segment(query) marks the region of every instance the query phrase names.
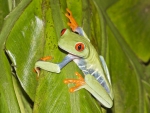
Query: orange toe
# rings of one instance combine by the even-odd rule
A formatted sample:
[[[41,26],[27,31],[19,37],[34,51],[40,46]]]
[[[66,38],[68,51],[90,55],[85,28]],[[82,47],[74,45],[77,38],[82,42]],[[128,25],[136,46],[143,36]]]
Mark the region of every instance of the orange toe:
[[[53,58],[51,56],[48,56],[40,58],[40,60],[44,61],[51,60]]]
[[[69,91],[72,92],[73,92],[85,84],[84,78],[81,76],[82,75],[78,73],[78,72],[74,73],[76,74],[77,77],[78,75],[78,79],[65,79],[64,82],[66,84],[70,84],[71,83],[75,84],[75,86],[70,88]]]
[[[67,18],[68,18],[70,22],[68,24],[72,30],[72,31],[76,31],[75,30],[78,26],[78,25],[73,16],[72,17],[72,13],[68,8],[66,9],[68,13],[65,14]]]

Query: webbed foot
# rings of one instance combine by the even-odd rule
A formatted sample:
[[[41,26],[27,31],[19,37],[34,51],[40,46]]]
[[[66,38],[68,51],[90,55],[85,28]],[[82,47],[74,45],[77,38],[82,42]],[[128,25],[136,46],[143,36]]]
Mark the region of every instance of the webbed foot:
[[[78,79],[65,79],[64,82],[65,84],[74,83],[75,85],[75,86],[70,88],[69,91],[72,92],[77,91],[75,90],[81,89],[79,88],[85,84],[85,81],[81,74],[80,75],[77,71],[75,74],[77,77],[78,75]]]
[[[70,21],[68,24],[72,30],[72,31],[76,31],[75,30],[78,26],[78,25],[73,16],[72,17],[72,13],[68,8],[66,9],[68,13],[65,14],[66,16]]]

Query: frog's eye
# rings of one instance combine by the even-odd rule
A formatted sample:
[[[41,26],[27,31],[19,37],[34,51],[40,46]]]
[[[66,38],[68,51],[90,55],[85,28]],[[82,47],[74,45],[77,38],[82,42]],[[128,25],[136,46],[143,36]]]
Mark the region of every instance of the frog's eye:
[[[78,42],[75,46],[75,49],[80,52],[84,50],[85,46],[82,42]]]
[[[61,34],[61,36],[65,33],[66,29],[62,29]]]

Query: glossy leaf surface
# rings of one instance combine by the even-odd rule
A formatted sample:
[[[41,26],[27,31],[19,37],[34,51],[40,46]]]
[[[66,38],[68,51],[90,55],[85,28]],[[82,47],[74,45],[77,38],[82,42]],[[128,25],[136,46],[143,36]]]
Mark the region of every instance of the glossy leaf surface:
[[[81,90],[74,93],[69,93],[69,87],[73,86],[64,84],[63,80],[67,78],[76,78],[75,73],[77,71],[82,74],[78,67],[72,62],[62,69],[60,74],[51,73],[42,70],[39,78],[36,77],[36,73],[33,71],[35,62],[45,56],[52,56],[51,62],[58,63],[56,62],[61,62],[67,53],[58,48],[58,41],[60,37],[60,33],[63,28],[69,28],[67,24],[68,20],[65,16],[66,8],[68,8],[72,11],[73,15],[80,26],[82,26],[99,54],[103,55],[108,65],[112,81],[112,84],[114,92],[114,105],[112,109],[102,109],[106,112],[123,113],[148,113],[150,104],[148,96],[150,91],[149,76],[149,45],[150,41],[148,37],[149,35],[149,29],[150,25],[148,24],[149,16],[149,10],[148,5],[150,2],[146,1],[128,1],[123,0],[119,1],[115,0],[86,0],[88,1],[80,0],[31,0],[21,0],[23,1],[16,0],[14,6],[12,1],[7,2],[3,2],[6,7],[2,6],[1,10],[0,25],[4,25],[1,27],[0,42],[0,63],[1,67],[0,76],[0,112],[8,113],[13,111],[25,113],[31,112],[38,113],[86,113],[101,113],[101,105],[85,90]],[[146,62],[145,65],[140,61]],[[7,14],[7,17],[4,19]]]

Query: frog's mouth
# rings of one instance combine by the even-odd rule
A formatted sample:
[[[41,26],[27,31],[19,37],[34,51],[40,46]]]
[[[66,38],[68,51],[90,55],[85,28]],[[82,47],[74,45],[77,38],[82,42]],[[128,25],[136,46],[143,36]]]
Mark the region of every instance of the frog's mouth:
[[[61,43],[64,43],[64,46],[61,46],[60,42],[58,42],[58,46],[61,50],[65,51],[66,53],[70,54],[69,57],[71,57],[72,58],[72,56],[78,56],[72,53],[72,51],[71,50],[74,50],[74,48],[72,47],[69,48],[69,49],[65,45],[67,45],[67,43],[62,41],[62,40]],[[70,55],[72,55],[72,56],[70,56]],[[71,48],[71,49],[70,48]]]

